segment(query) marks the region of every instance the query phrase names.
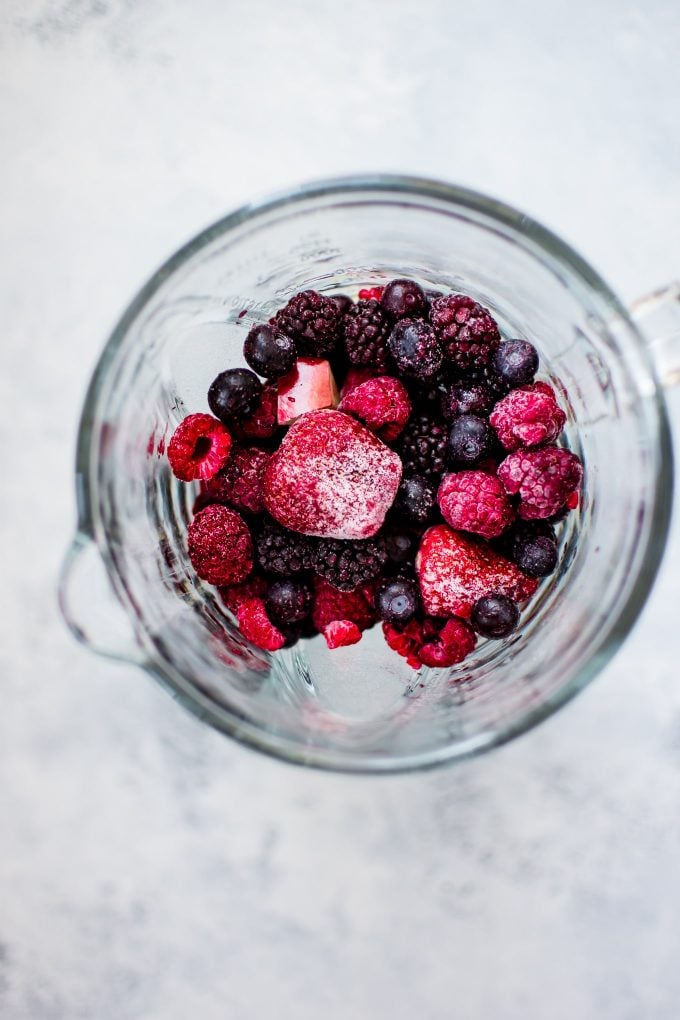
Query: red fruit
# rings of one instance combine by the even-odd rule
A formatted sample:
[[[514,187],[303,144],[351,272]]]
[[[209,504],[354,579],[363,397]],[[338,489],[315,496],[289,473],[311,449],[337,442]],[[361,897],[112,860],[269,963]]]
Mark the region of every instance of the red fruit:
[[[264,502],[269,513],[287,528],[308,535],[341,539],[369,538],[378,531],[395,496],[401,476],[401,459],[360,423],[344,413],[332,409],[308,412],[295,422],[270,460],[265,471]]]
[[[375,373],[371,368],[352,366],[348,370],[341,388],[341,396],[343,399],[357,387],[370,379],[375,377]]]
[[[273,437],[278,427],[277,418],[277,406],[278,396],[276,386],[272,385],[263,388],[258,406],[251,415],[237,422],[232,423],[232,427],[235,433],[239,438],[252,439],[269,439]]]
[[[245,580],[253,567],[253,547],[249,529],[239,514],[220,504],[211,504],[196,514],[188,529],[188,550],[190,559],[199,577],[215,585],[233,585]]]
[[[524,601],[535,592],[538,582],[525,576],[513,563],[498,554],[487,545],[469,539],[445,525],[435,525],[424,534],[416,560],[416,568],[424,609],[428,614],[438,617],[458,616],[468,619],[473,606],[479,598],[492,593],[504,594],[518,602]]]
[[[398,629],[385,621],[382,625],[383,633],[388,646],[407,661],[408,665],[417,670],[422,664],[418,655],[419,650],[423,643],[423,624],[414,618],[404,628]]]
[[[519,517],[526,520],[547,518],[558,512],[581,484],[583,468],[579,458],[570,451],[552,446],[534,450],[519,450],[508,455],[498,467],[498,476],[508,494],[520,494]]]
[[[230,611],[236,613],[242,604],[246,601],[253,598],[262,596],[266,591],[270,584],[264,577],[256,575],[251,575],[247,580],[237,585],[225,586],[220,586],[218,589],[220,597]]]
[[[452,528],[472,532],[489,539],[499,536],[513,521],[515,513],[502,485],[494,475],[482,470],[467,470],[444,475],[438,491],[437,499],[443,518]]]
[[[200,413],[187,416],[177,427],[168,445],[168,458],[172,470],[176,477],[183,481],[191,481],[197,479],[210,479],[223,467],[228,458],[232,443],[231,435],[225,426],[218,420],[210,415]]]
[[[325,408],[335,408],[339,401],[338,392],[329,361],[317,358],[299,358],[292,370],[278,381],[278,403],[277,420],[280,425],[286,425],[307,412]]]
[[[264,603],[261,598],[256,597],[244,601],[237,610],[237,619],[239,627],[244,637],[263,650],[272,652],[282,648],[285,643],[285,636],[272,624],[267,616]]]
[[[460,662],[474,649],[476,642],[476,637],[471,627],[462,620],[454,617],[446,621],[436,638],[422,645],[418,651],[418,656],[423,665],[435,668],[449,667]]]
[[[333,621],[324,629],[323,634],[329,649],[333,649],[358,643],[361,639],[362,633],[354,622],[343,620],[341,621]]]
[[[350,592],[341,592],[320,577],[314,577],[314,602],[312,614],[312,620],[316,628],[323,633],[330,624],[341,621],[348,621],[354,624],[362,631],[372,626],[376,619],[370,596],[371,589],[366,586],[368,592],[360,589]]]
[[[373,287],[360,289],[358,293],[358,298],[361,300],[373,300],[380,301],[385,288],[382,286],[377,286]]]
[[[566,415],[559,406],[554,391],[546,383],[539,383],[512,390],[495,405],[489,419],[506,450],[513,450],[522,446],[529,447],[554,441],[559,435],[566,421]]]
[[[265,470],[270,454],[259,448],[236,447],[223,470],[205,485],[201,494],[202,505],[218,502],[230,504],[237,508],[255,513],[261,513],[264,507],[263,500],[263,482]]]
[[[402,431],[411,414],[411,403],[405,386],[397,379],[387,376],[380,376],[368,380],[358,385],[343,397],[338,409],[352,414],[359,418],[377,435],[386,442],[396,439]]]

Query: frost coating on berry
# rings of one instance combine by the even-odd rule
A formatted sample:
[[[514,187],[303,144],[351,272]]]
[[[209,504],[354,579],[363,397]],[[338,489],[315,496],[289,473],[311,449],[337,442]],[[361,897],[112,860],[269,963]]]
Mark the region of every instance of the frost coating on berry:
[[[239,509],[258,514],[263,511],[263,487],[264,473],[270,454],[259,448],[236,447],[232,452],[228,462],[220,473],[204,485],[201,495],[203,504],[214,502],[227,503]]]
[[[430,321],[435,330],[446,360],[462,373],[474,366],[478,368],[489,365],[496,350],[500,343],[500,335],[497,324],[487,309],[467,295],[458,294],[437,298],[432,302],[430,310]]]
[[[489,419],[505,449],[511,451],[523,446],[530,447],[552,442],[560,435],[567,417],[559,406],[554,391],[546,383],[539,383],[512,390],[495,405]]]
[[[361,640],[362,632],[356,624],[350,621],[343,620],[330,622],[322,632],[328,648],[332,650],[341,647],[352,645],[357,643]]]
[[[307,535],[341,539],[358,539],[371,537],[378,531],[394,499],[401,477],[401,462],[399,456],[387,447],[362,424],[340,411],[322,410],[305,414],[294,423],[278,449],[272,456],[265,471],[264,502],[269,513],[284,526]]]
[[[376,619],[375,611],[365,592],[360,589],[350,592],[341,592],[322,578],[316,577],[314,581],[314,601],[312,613],[312,620],[317,629],[322,633],[330,623],[344,620],[352,622],[362,631],[372,626]]]
[[[239,629],[246,639],[265,651],[276,651],[283,647],[286,642],[284,634],[275,627],[268,618],[263,600],[257,597],[243,601],[236,612]]]
[[[462,661],[473,651],[476,643],[476,637],[471,627],[461,619],[454,617],[447,620],[437,637],[422,645],[418,651],[418,656],[423,665],[433,668],[450,667]]]
[[[487,539],[498,537],[513,521],[515,513],[502,485],[494,475],[478,470],[470,470],[445,475],[439,487],[437,499],[442,515],[447,523],[455,529],[467,531],[478,534]]]
[[[474,604],[481,597],[496,592],[522,603],[536,591],[538,581],[524,576],[513,563],[498,554],[487,545],[469,539],[445,525],[436,525],[428,530],[423,537],[416,561],[416,569],[421,591],[422,602],[426,612],[433,616],[458,616],[468,619]]]
[[[382,571],[388,560],[387,545],[382,535],[367,539],[350,541],[323,538],[318,540],[312,558],[312,565],[317,574],[341,591],[352,591],[360,585],[377,577]]]
[[[230,453],[232,442],[230,433],[222,423],[210,415],[198,413],[188,416],[178,425],[169,443],[167,453],[171,468],[176,477],[183,481],[191,481],[197,479],[207,480],[215,476],[226,463]]]
[[[379,376],[368,380],[354,387],[343,398],[339,406],[340,410],[354,415],[364,422],[373,432],[386,442],[392,441],[400,435],[411,413],[411,403],[405,386],[397,379],[387,376]]]
[[[188,548],[189,556],[198,576],[214,585],[233,585],[245,580],[253,567],[253,547],[249,529],[239,514],[220,504],[213,504],[198,512],[188,527]]]
[[[389,337],[388,348],[401,373],[407,377],[422,381],[428,381],[436,375],[442,365],[443,355],[436,334],[430,325],[421,319],[403,318],[398,321]]]
[[[509,454],[498,467],[498,476],[508,494],[520,496],[519,517],[526,520],[542,519],[550,517],[562,508],[572,493],[580,486],[583,474],[583,467],[578,457],[570,451],[552,446],[533,450],[519,450]]]

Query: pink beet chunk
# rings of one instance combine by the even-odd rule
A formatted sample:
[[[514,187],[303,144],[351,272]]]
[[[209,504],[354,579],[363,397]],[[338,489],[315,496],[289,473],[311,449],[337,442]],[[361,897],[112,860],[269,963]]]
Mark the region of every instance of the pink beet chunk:
[[[278,381],[278,407],[277,420],[280,425],[286,425],[295,420],[303,414],[315,410],[336,407],[339,402],[339,395],[330,364],[327,360],[315,358],[299,358],[292,370]]]
[[[378,531],[395,497],[402,471],[401,459],[361,423],[339,411],[329,409],[309,412],[294,422],[278,449],[269,459],[264,480],[264,504],[270,514],[286,527],[302,534],[339,539],[359,539],[371,537]]]

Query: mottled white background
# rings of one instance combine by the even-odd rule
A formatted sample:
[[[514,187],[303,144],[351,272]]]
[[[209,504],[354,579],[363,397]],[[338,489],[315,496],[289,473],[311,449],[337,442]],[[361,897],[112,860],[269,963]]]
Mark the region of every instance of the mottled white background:
[[[535,215],[580,249],[627,300],[680,273],[680,8],[676,0],[572,0],[567,5],[521,0],[324,3],[311,0],[3,0],[0,11],[0,406],[2,611],[0,618],[0,1014],[4,1020],[219,1020],[235,1018],[418,1020],[676,1020],[680,1012],[680,582],[680,522],[659,581],[633,638],[590,690],[540,729],[491,756],[440,773],[384,780],[307,773],[257,756],[200,727],[136,670],[96,660],[73,643],[56,615],[55,577],[74,522],[72,459],[79,403],[101,346],[123,305],[158,263],[202,226],[254,195],[305,179],[355,170],[388,169],[444,177],[493,193]]]

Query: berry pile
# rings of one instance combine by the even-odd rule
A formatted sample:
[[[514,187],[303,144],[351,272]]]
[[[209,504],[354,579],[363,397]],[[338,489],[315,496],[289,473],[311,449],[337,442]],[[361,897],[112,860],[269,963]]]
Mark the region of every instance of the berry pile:
[[[246,367],[229,369],[218,374],[207,393],[211,414],[191,414],[179,424],[168,446],[168,459],[176,478],[201,485],[188,531],[188,554],[198,577],[215,585],[246,639],[270,653],[321,633],[330,649],[359,642],[363,631],[380,621],[387,644],[413,667],[449,667],[464,660],[479,638],[504,639],[517,629],[522,606],[559,564],[556,526],[578,503],[583,470],[577,455],[557,443],[567,418],[551,385],[534,379],[540,365],[536,348],[525,339],[503,339],[491,312],[468,295],[425,291],[414,280],[400,279],[358,291],[358,299],[306,290],[294,295],[269,321],[252,325],[243,346]]]

